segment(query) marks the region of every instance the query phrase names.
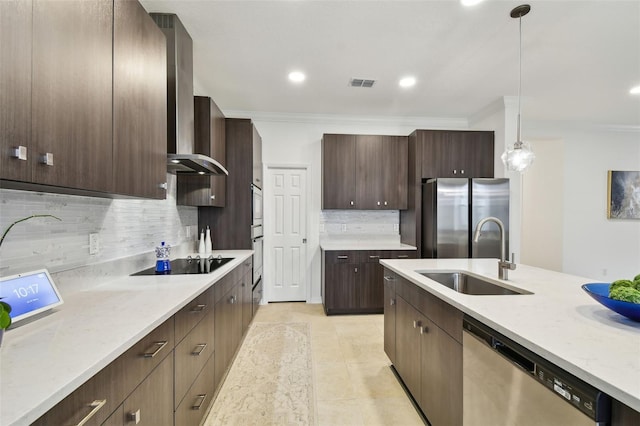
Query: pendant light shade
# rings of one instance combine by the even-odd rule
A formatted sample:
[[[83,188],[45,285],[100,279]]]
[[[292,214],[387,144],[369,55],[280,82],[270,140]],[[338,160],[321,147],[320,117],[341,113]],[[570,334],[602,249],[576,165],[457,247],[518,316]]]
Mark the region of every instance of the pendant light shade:
[[[530,10],[530,6],[525,4],[516,7],[510,13],[510,17],[519,19],[519,76],[518,99],[517,134],[517,141],[512,145],[508,146],[506,151],[502,154],[501,158],[508,171],[522,172],[533,163],[535,156],[528,142],[522,142],[521,133],[521,96],[522,74],[522,16],[525,16]]]

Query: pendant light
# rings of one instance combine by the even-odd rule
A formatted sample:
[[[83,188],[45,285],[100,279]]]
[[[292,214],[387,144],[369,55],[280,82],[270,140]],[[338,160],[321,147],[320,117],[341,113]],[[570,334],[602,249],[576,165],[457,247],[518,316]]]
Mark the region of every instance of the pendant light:
[[[522,75],[522,17],[529,13],[531,6],[526,4],[515,7],[510,13],[510,17],[519,19],[519,75],[518,98],[517,133],[517,139],[515,143],[507,148],[507,150],[502,154],[501,158],[508,171],[512,171],[523,172],[527,167],[531,165],[535,158],[535,155],[531,149],[529,143],[522,141],[521,134],[521,97]]]

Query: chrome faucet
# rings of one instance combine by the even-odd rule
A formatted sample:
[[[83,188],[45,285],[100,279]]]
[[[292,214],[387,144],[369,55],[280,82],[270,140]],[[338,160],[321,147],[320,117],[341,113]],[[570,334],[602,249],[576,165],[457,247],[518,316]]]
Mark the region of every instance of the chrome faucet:
[[[513,261],[513,255],[511,262],[507,261],[506,256],[506,235],[504,225],[501,220],[495,217],[487,217],[479,221],[476,227],[473,240],[474,242],[478,242],[481,232],[481,230],[485,223],[490,222],[496,223],[500,231],[501,247],[501,256],[498,265],[498,275],[499,279],[508,280],[508,270],[515,270],[517,265]]]

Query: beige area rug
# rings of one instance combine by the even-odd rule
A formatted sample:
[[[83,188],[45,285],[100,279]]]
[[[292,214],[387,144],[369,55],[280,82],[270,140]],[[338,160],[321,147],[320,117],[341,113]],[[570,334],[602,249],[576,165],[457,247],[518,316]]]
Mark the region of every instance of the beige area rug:
[[[205,424],[206,426],[229,425],[314,425],[316,420],[311,351],[310,325],[306,323],[252,323],[240,350],[222,387]]]

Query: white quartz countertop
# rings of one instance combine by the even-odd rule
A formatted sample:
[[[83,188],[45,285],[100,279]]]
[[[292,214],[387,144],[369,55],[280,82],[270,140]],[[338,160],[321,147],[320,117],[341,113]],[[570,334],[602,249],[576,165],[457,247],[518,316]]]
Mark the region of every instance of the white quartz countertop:
[[[396,242],[392,242],[358,241],[328,241],[326,242],[321,242],[320,245],[321,249],[326,251],[349,250],[416,250],[416,247]]]
[[[95,287],[73,293],[66,297],[62,294],[65,303],[44,317],[6,332],[0,351],[0,425],[29,425],[162,323],[253,254],[252,250],[234,250],[229,251],[214,251],[214,256],[235,257],[230,262],[210,274],[198,275],[124,276]]]
[[[497,259],[418,259],[413,260],[380,260],[383,265],[462,311],[632,408],[640,412],[640,323],[632,321],[602,306],[582,290],[581,285],[598,280],[574,276],[519,264],[516,270],[509,271],[509,281],[497,280]],[[482,296],[460,294],[415,272],[428,270],[467,271],[489,278],[503,284],[530,291],[532,295]]]

